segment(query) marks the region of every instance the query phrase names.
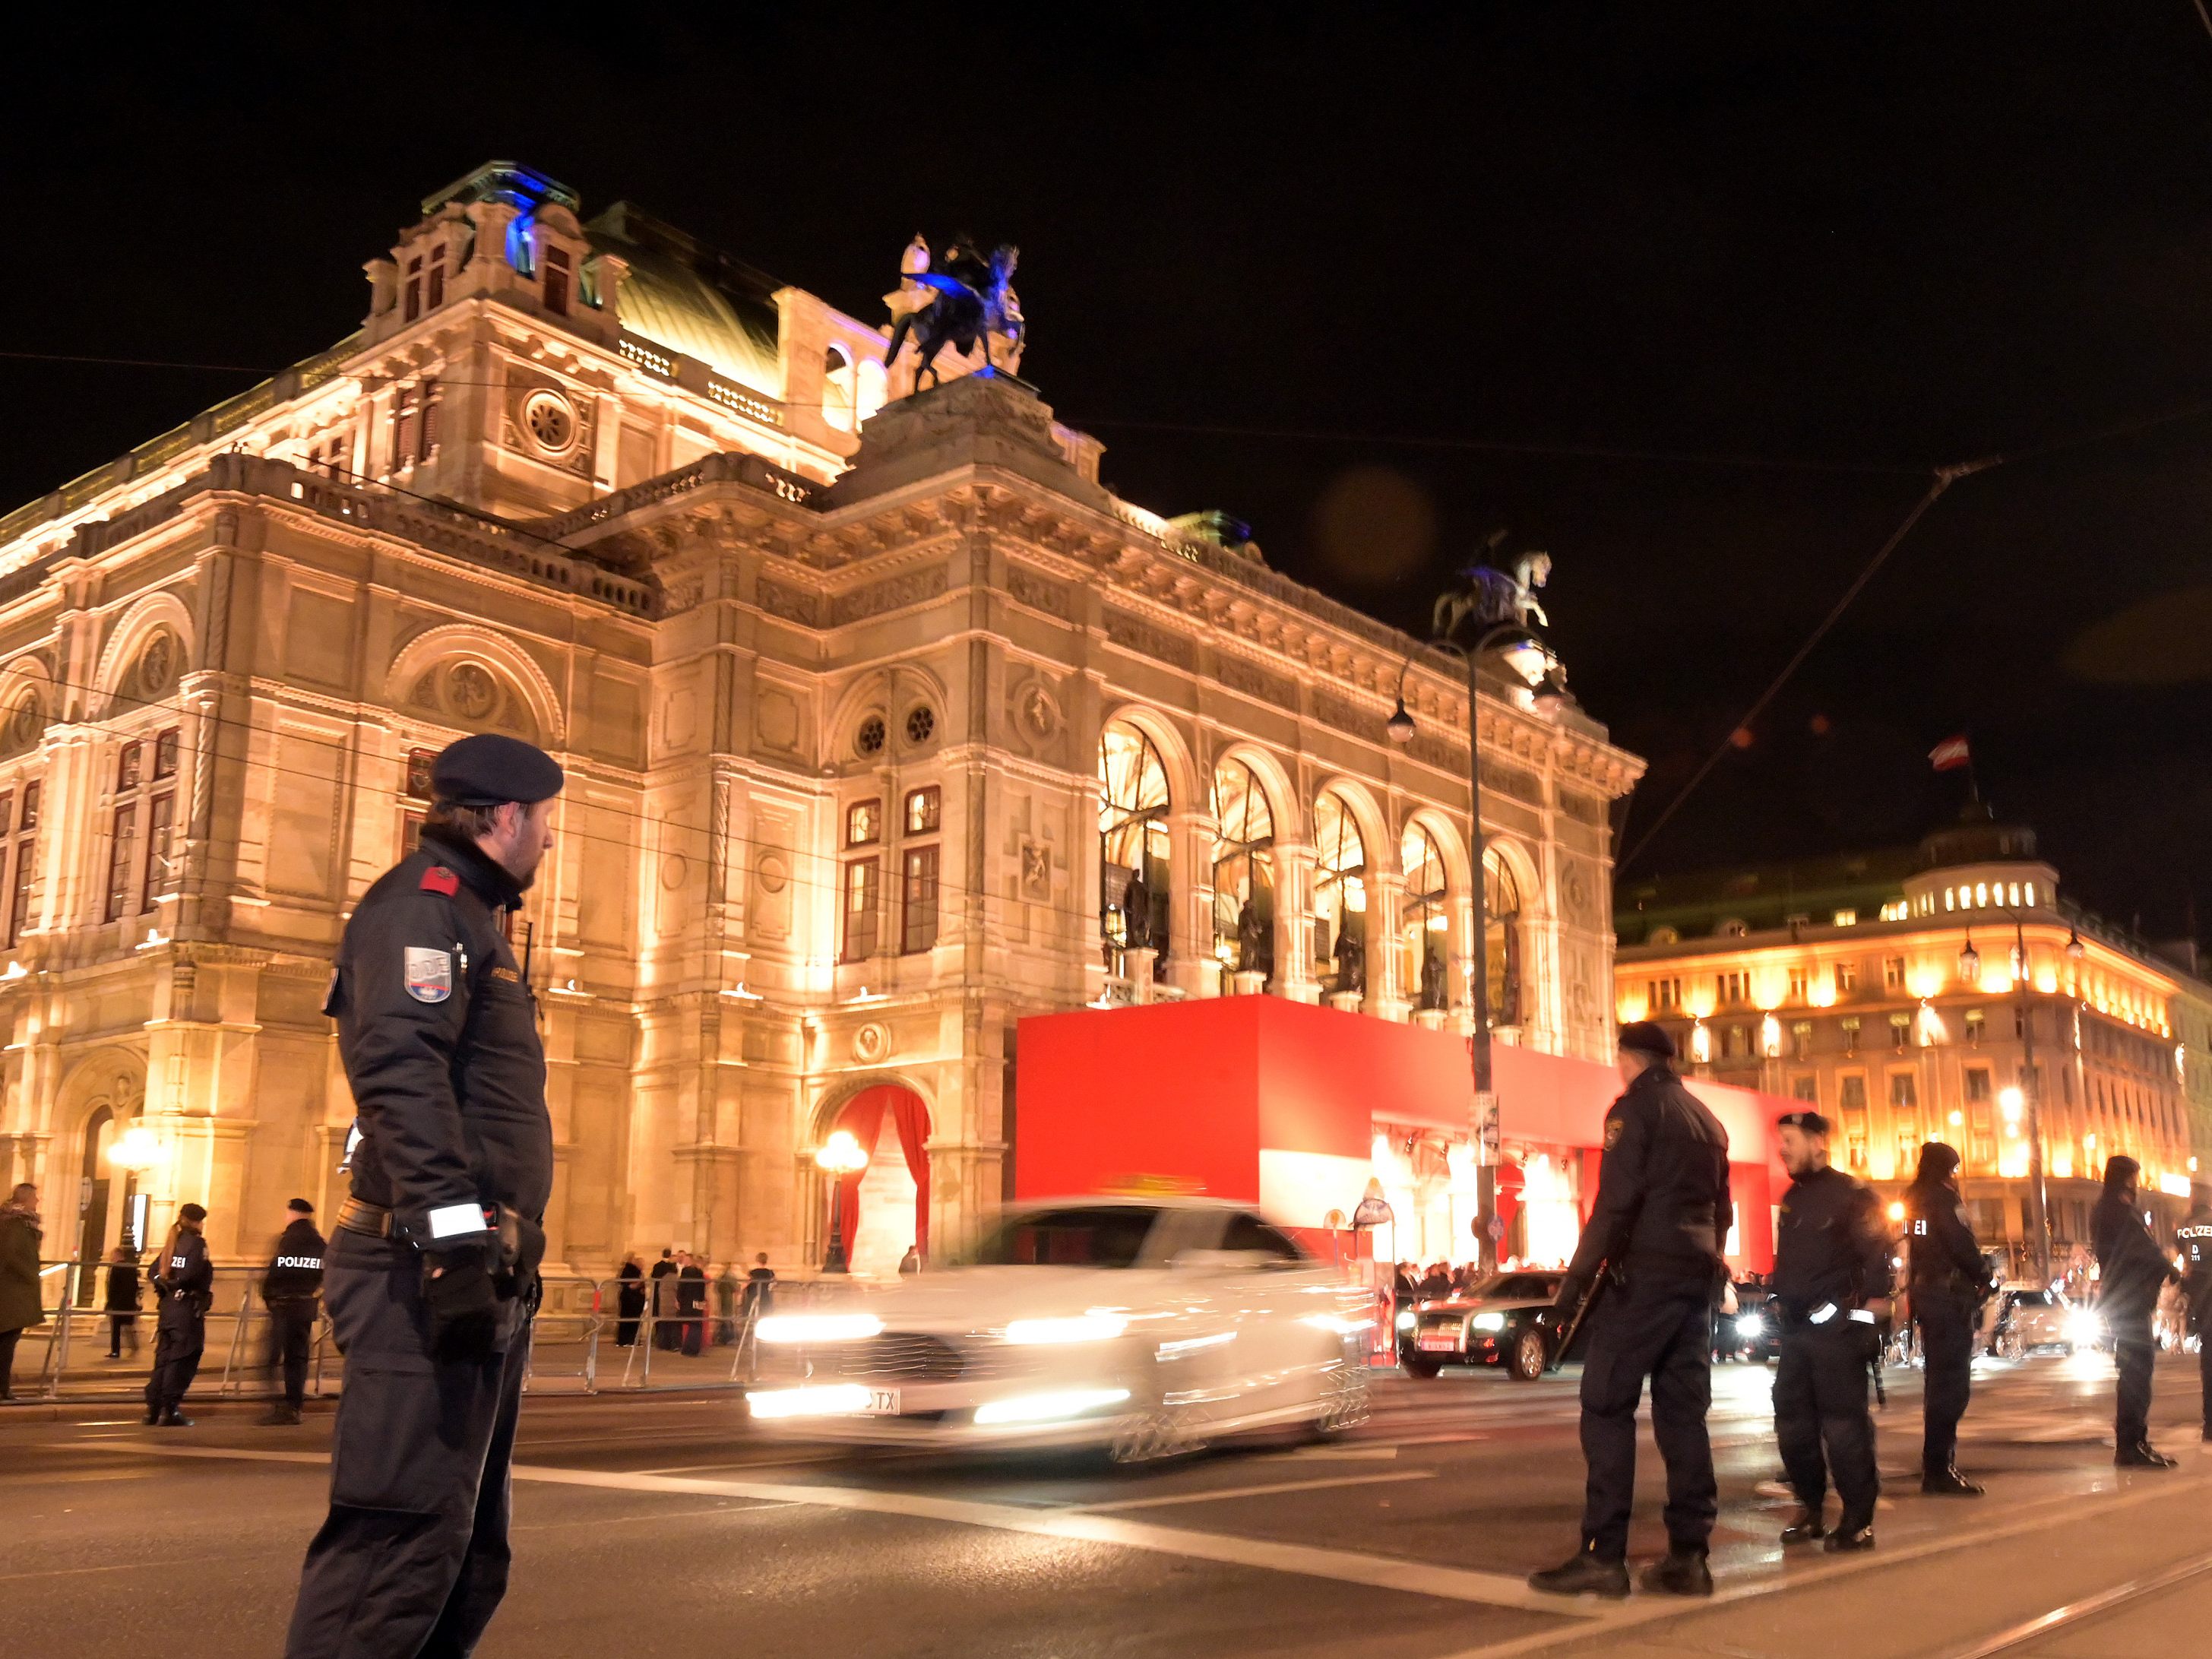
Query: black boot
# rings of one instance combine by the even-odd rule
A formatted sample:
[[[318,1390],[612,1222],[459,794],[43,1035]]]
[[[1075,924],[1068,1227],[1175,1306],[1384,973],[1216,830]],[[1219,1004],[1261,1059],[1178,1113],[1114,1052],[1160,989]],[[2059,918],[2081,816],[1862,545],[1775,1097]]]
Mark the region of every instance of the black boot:
[[[162,1413],[159,1420],[159,1426],[188,1428],[194,1425],[193,1419],[185,1416],[178,1408],[170,1407]]]
[[[301,1409],[286,1403],[281,1402],[272,1406],[257,1422],[261,1425],[297,1425],[302,1421]]]
[[[2115,1459],[2115,1466],[2129,1468],[2170,1468],[2177,1466],[2177,1460],[2158,1452],[2146,1439],[2118,1452]]]
[[[146,1409],[143,1422],[146,1425],[151,1426],[159,1425],[162,1416],[162,1410],[159,1406],[150,1405]]]
[[[1779,1536],[1782,1545],[1790,1546],[1819,1540],[1826,1535],[1826,1529],[1819,1512],[1808,1507],[1801,1507],[1796,1518],[1784,1528]]]
[[[1847,1517],[1840,1522],[1837,1529],[1826,1539],[1824,1548],[1830,1553],[1850,1553],[1869,1550],[1875,1547],[1875,1538],[1871,1521],[1855,1523]]]
[[[1713,1584],[1705,1549],[1670,1547],[1668,1555],[1646,1565],[1639,1576],[1639,1583],[1645,1590],[1688,1596],[1709,1596],[1713,1594]]]
[[[1631,1588],[1625,1562],[1603,1560],[1585,1549],[1555,1568],[1532,1572],[1527,1580],[1532,1589],[1547,1593],[1566,1595],[1592,1594],[1613,1598],[1626,1597]]]
[[[1984,1487],[1966,1479],[1954,1467],[1924,1473],[1922,1486],[1923,1495],[1953,1497],[1978,1497],[1985,1494]]]

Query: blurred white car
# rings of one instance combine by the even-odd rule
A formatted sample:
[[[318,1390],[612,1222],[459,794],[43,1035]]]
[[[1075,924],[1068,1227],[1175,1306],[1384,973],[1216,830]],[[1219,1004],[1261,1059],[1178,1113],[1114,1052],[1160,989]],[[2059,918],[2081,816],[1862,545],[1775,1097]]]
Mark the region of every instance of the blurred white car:
[[[955,1448],[1097,1446],[1124,1462],[1170,1456],[1241,1431],[1303,1425],[1327,1436],[1365,1419],[1372,1292],[1311,1260],[1289,1236],[1243,1207],[1200,1200],[1079,1199],[1026,1206],[1001,1214],[971,1263],[863,1288],[834,1302],[764,1318],[757,1328],[763,1374],[747,1402],[757,1421],[809,1437]]]
[[[2016,1361],[2041,1352],[2070,1355],[2077,1351],[2108,1346],[2109,1337],[2101,1318],[2092,1308],[2070,1301],[2062,1289],[2009,1282],[2001,1286],[1984,1316],[1989,1322],[1987,1351],[1990,1355]]]

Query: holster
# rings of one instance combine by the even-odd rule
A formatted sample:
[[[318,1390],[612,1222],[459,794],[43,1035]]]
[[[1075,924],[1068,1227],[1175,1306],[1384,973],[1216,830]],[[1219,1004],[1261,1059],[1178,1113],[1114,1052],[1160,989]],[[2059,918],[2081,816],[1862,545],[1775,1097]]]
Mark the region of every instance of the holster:
[[[522,1297],[534,1310],[539,1296],[538,1269],[545,1253],[546,1237],[542,1226],[503,1205],[495,1207],[496,1261],[494,1268],[495,1290],[502,1298]]]

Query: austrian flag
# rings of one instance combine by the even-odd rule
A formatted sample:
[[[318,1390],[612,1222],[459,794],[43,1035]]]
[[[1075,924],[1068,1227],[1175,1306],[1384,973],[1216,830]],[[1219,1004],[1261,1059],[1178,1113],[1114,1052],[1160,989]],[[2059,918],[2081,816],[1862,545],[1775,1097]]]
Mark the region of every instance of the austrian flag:
[[[1943,740],[1929,752],[1929,759],[1934,769],[1940,772],[1969,766],[1971,763],[1968,738],[1962,734]]]

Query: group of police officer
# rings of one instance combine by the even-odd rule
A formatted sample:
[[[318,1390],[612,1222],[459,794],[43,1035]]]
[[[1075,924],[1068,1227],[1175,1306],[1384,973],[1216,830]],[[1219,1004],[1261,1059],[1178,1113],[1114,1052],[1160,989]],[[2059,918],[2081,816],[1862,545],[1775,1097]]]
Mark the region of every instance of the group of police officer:
[[[313,1249],[348,1378],[337,1419],[330,1509],[307,1553],[288,1639],[288,1659],[345,1654],[466,1655],[488,1626],[507,1583],[509,1474],[555,1160],[535,1001],[503,930],[550,843],[550,811],[565,778],[549,755],[517,739],[484,733],[459,741],[437,757],[420,845],[370,888],[344,928],[327,1004],[357,1109],[350,1188],[327,1249]],[[1604,1281],[1580,1389],[1587,1484],[1580,1551],[1530,1583],[1556,1593],[1625,1595],[1638,1406],[1647,1376],[1667,1478],[1668,1554],[1642,1575],[1646,1588],[1690,1595],[1712,1593],[1706,1557],[1718,1493],[1707,1430],[1713,1312],[1729,1292],[1722,1251],[1730,1206],[1726,1132],[1674,1070],[1674,1043],[1661,1027],[1638,1022],[1620,1034],[1624,1091],[1608,1114],[1595,1206],[1559,1295],[1567,1313]],[[1869,1188],[1828,1165],[1826,1121],[1808,1110],[1782,1121],[1783,1156],[1795,1181],[1783,1205],[1774,1282],[1784,1331],[1775,1396],[1779,1448],[1802,1510],[1781,1537],[1848,1552],[1871,1547],[1877,1480],[1867,1390],[1892,1292],[1891,1243]],[[1929,1363],[1923,1492],[1975,1496],[1954,1463],[1984,1272],[1954,1188],[1957,1153],[1929,1146],[1909,1196],[1911,1292]],[[2163,1466],[2142,1428],[2148,1395],[2148,1308],[2170,1271],[2134,1209],[2133,1165],[2114,1159],[2096,1240],[2121,1367],[2119,1462]],[[172,1242],[165,1295],[205,1291],[196,1225]],[[182,1339],[157,1366],[149,1413],[172,1413],[196,1353]],[[2201,1204],[2182,1232],[2196,1289],[2212,1290],[2212,1206]],[[278,1255],[307,1260],[308,1238],[289,1231]],[[1822,1506],[1832,1478],[1844,1507],[1830,1529]],[[2203,1370],[2208,1425],[2212,1426],[2212,1353]],[[298,1343],[282,1346],[289,1388]]]
[[[1587,1484],[1580,1550],[1559,1565],[1529,1575],[1534,1589],[1560,1595],[1627,1595],[1626,1553],[1633,1489],[1636,1410],[1646,1376],[1650,1382],[1654,1432],[1667,1470],[1667,1553],[1640,1575],[1644,1589],[1692,1596],[1713,1593],[1706,1553],[1718,1505],[1708,1432],[1712,1313],[1733,1295],[1721,1249],[1730,1210],[1726,1131],[1674,1070],[1674,1045],[1662,1027],[1638,1021],[1620,1032],[1620,1067],[1627,1086],[1607,1116],[1597,1196],[1558,1297],[1561,1324],[1586,1315],[1592,1327],[1580,1389]],[[1827,1120],[1807,1109],[1779,1119],[1780,1155],[1793,1181],[1780,1206],[1772,1287],[1782,1334],[1773,1393],[1778,1449],[1799,1510],[1778,1534],[1784,1547],[1821,1541],[1830,1553],[1872,1549],[1879,1480],[1869,1397],[1893,1314],[1893,1242],[1872,1188],[1830,1165]],[[1930,1497],[1978,1498],[1984,1491],[1956,1468],[1957,1427],[1969,1401],[1972,1354],[1981,1304],[1993,1287],[1957,1190],[1958,1152],[1931,1141],[1905,1194],[1906,1287],[1925,1362],[1921,1491]],[[2136,1163],[2113,1158],[2091,1225],[2100,1274],[2098,1311],[2112,1335],[2118,1363],[2115,1462],[2124,1468],[2172,1468],[2148,1441],[2154,1310],[2166,1281],[2181,1276],[2194,1318],[2212,1311],[2212,1200],[2203,1188],[2177,1237],[2187,1272],[2180,1276],[2152,1240],[2138,1202]],[[2212,1449],[2212,1341],[2200,1358],[2207,1449]],[[1832,1481],[1842,1506],[1832,1526],[1825,1516]]]

